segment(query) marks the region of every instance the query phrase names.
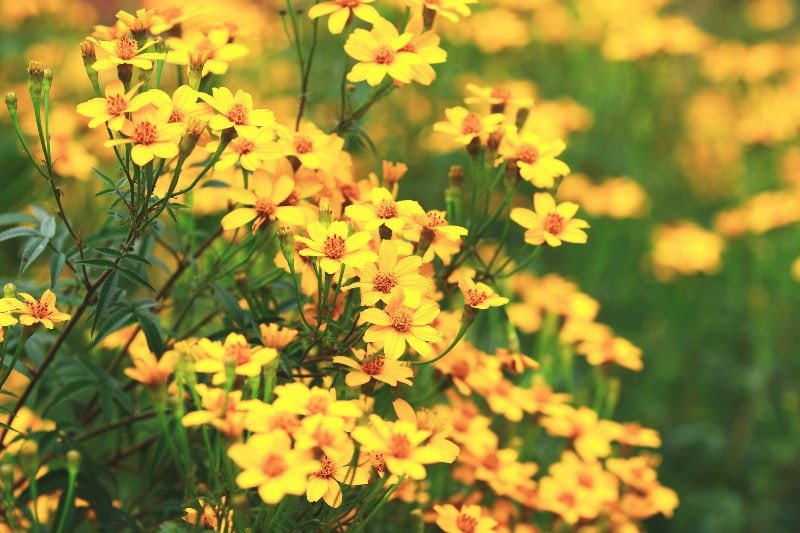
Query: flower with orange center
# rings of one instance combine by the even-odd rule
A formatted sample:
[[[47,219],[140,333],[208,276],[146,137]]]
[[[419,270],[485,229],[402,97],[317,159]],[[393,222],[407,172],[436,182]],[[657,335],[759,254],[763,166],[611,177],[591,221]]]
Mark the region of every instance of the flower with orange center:
[[[430,436],[430,431],[418,430],[415,424],[403,421],[391,422],[386,421],[376,415],[370,415],[370,427],[359,426],[355,428],[351,434],[354,440],[360,443],[365,452],[380,452],[387,470],[397,476],[406,476],[416,480],[424,479],[426,475],[426,468],[422,465],[440,462],[439,453],[432,448],[421,444]]]
[[[355,401],[349,400],[337,400],[336,389],[329,389],[318,387],[309,388],[302,383],[294,382],[275,387],[274,392],[277,398],[273,403],[278,407],[285,408],[290,411],[307,416],[318,414],[329,415],[344,418],[359,418],[363,413],[361,408],[356,405]]]
[[[301,256],[317,258],[319,267],[326,273],[332,275],[338,273],[342,265],[361,268],[378,260],[378,255],[366,248],[372,237],[368,231],[361,231],[349,236],[349,229],[347,223],[342,221],[332,221],[327,228],[320,222],[314,221],[309,223],[307,227],[308,237],[298,236],[295,240],[308,246],[299,252]]]
[[[242,435],[246,418],[249,410],[253,405],[253,401],[242,401],[242,390],[225,391],[221,388],[208,387],[204,384],[196,384],[195,389],[201,400],[201,409],[185,414],[180,422],[185,427],[189,427],[206,424],[210,424],[227,437],[236,438]]]
[[[246,128],[240,130],[237,136],[227,144],[214,168],[218,170],[225,170],[236,164],[240,167],[251,172],[263,167],[265,162],[274,161],[281,158],[280,150],[274,141],[274,134],[269,128]],[[213,154],[218,149],[220,141],[215,140],[207,143],[205,147],[206,151]]]
[[[182,85],[175,90],[171,99],[171,111],[168,123],[177,123],[175,122],[186,123],[191,118],[200,118],[207,111],[205,104],[198,102],[198,92],[187,85]]]
[[[228,194],[232,200],[250,207],[237,208],[229,213],[222,219],[221,224],[224,230],[236,229],[254,220],[251,232],[255,233],[265,222],[276,220],[285,225],[301,225],[305,223],[305,215],[299,207],[291,205],[284,205],[293,193],[295,182],[288,176],[282,176],[278,177],[260,169],[250,177],[250,189],[231,187]]]
[[[344,139],[335,134],[327,134],[310,122],[303,122],[298,132],[284,127],[278,127],[279,135],[278,144],[281,148],[283,155],[289,158],[298,160],[304,169],[319,170],[331,172],[337,160],[338,155],[344,147]]]
[[[439,46],[441,37],[433,30],[424,31],[423,16],[412,16],[405,29],[405,33],[410,33],[414,36],[400,51],[416,54],[422,60],[412,65],[413,81],[425,85],[430,85],[436,77],[436,72],[430,65],[444,63],[447,58],[447,52]]]
[[[330,454],[324,454],[320,461],[320,468],[309,477],[306,495],[308,502],[315,502],[321,499],[329,506],[337,509],[342,503],[342,489],[340,484],[355,486],[368,484],[370,476],[369,471],[360,465],[353,467],[351,466],[354,456],[354,443],[348,439],[344,445]]]
[[[166,58],[167,63],[179,65],[190,65],[190,55],[201,55],[206,59],[203,63],[202,72],[203,78],[209,74],[223,75],[227,72],[230,62],[246,56],[249,52],[248,48],[242,44],[235,42],[229,26],[222,26],[209,29],[205,32],[196,31],[185,34],[180,37],[172,37],[167,39],[167,44],[170,49]]]
[[[617,423],[616,434],[613,439],[626,446],[631,446],[657,448],[661,447],[661,439],[657,430],[642,427],[639,423]]]
[[[65,313],[59,312],[56,306],[56,295],[49,289],[43,293],[41,299],[37,300],[28,293],[19,293],[25,302],[24,307],[20,305],[16,311],[19,323],[25,326],[30,326],[40,323],[47,329],[53,329],[55,323],[66,321],[71,319],[71,315]]]
[[[26,305],[15,298],[0,298],[0,327],[1,328],[18,324],[18,319],[13,316],[11,312],[16,312],[20,310],[26,309]],[[0,328],[0,341],[2,343],[3,335],[2,330]]]
[[[389,359],[382,355],[375,355],[367,351],[353,348],[353,353],[356,360],[343,356],[334,356],[332,362],[343,365],[352,369],[345,377],[346,384],[351,387],[356,387],[367,383],[371,380],[380,381],[394,387],[400,382],[412,386],[413,371],[408,364],[393,359]]]
[[[313,459],[310,449],[293,449],[290,436],[281,430],[270,433],[253,435],[244,443],[234,443],[228,450],[228,456],[243,470],[236,478],[237,485],[245,489],[257,487],[259,495],[266,504],[277,504],[286,494],[301,495],[307,490],[308,476],[320,469],[320,462]]]
[[[461,238],[468,234],[467,228],[449,224],[446,219],[446,212],[437,210],[430,210],[422,216],[415,216],[415,226],[404,233],[405,238],[418,243],[418,248],[424,247],[425,251],[422,255],[423,263],[431,263],[435,257],[439,257],[445,265],[449,264],[451,258],[460,248]]]
[[[460,509],[451,504],[445,505],[434,505],[433,509],[437,513],[436,520],[436,525],[447,533],[490,533],[495,532],[498,524],[496,520],[489,516],[484,516],[484,511],[479,505],[463,505]]]
[[[153,66],[153,61],[158,60],[162,60],[166,58],[166,54],[155,52],[145,52],[156,43],[150,40],[140,47],[135,39],[128,36],[124,36],[114,40],[98,40],[93,37],[87,39],[92,42],[109,55],[107,57],[97,60],[91,65],[94,70],[101,71],[117,67],[125,64],[145,70],[150,70]]]
[[[77,106],[77,111],[80,115],[91,118],[88,125],[92,129],[103,123],[107,123],[109,130],[118,131],[122,128],[126,118],[126,113],[130,113],[139,109],[151,101],[146,94],[137,94],[139,87],[143,84],[137,83],[126,93],[124,89],[124,84],[119,80],[114,80],[105,87],[105,96],[94,98]]]
[[[552,188],[555,183],[555,178],[567,175],[570,171],[569,167],[562,161],[556,158],[564,151],[566,146],[562,140],[545,141],[535,133],[529,132],[519,133],[515,126],[508,126],[498,149],[498,154],[507,161],[515,161],[521,177],[539,188]]]
[[[418,54],[402,50],[414,36],[410,33],[400,34],[392,23],[383,18],[375,19],[372,30],[357,29],[350,35],[344,46],[345,52],[358,61],[346,77],[351,82],[367,81],[370,86],[377,86],[383,81],[387,74],[396,81],[403,83],[411,83],[414,77],[413,66],[424,62]]]
[[[345,208],[345,215],[354,221],[359,223],[364,229],[371,230],[377,229],[381,226],[385,226],[395,232],[401,231],[417,216],[424,215],[424,211],[417,201],[411,200],[396,201],[387,189],[380,187],[372,188],[369,202],[358,204],[350,205]]]
[[[217,112],[208,122],[210,129],[219,131],[234,127],[238,133],[250,129],[251,131],[258,127],[273,128],[276,124],[274,113],[267,109],[253,109],[253,99],[251,94],[238,89],[235,95],[226,87],[214,87],[211,95],[204,93],[199,93],[199,97],[212,109]]]
[[[517,97],[509,89],[499,86],[482,87],[468,82],[466,89],[471,95],[464,99],[465,103],[470,104],[488,103],[491,107],[491,112],[502,112],[510,105],[519,108],[530,108],[533,104],[532,98],[526,97]]]
[[[525,242],[532,245],[540,245],[545,243],[551,246],[560,246],[562,242],[577,243],[587,243],[588,237],[584,229],[589,228],[589,224],[583,220],[573,218],[580,206],[568,201],[557,205],[552,195],[548,193],[535,193],[533,197],[534,211],[524,208],[513,208],[510,213],[510,218],[527,230],[524,235]]]
[[[198,503],[201,510],[191,507],[184,508],[184,521],[195,526],[200,526],[204,529],[219,531],[227,531],[233,521],[233,509],[228,509],[226,513],[222,510],[226,508],[226,499],[223,495],[219,504],[214,505],[202,498],[198,498]]]
[[[594,337],[587,338],[577,345],[576,352],[586,356],[587,362],[594,366],[599,366],[613,363],[634,371],[639,371],[643,369],[642,350],[623,337],[616,337],[610,329],[606,327],[598,328],[602,333]]]
[[[163,387],[172,374],[174,369],[180,358],[179,353],[173,350],[165,352],[159,360],[148,348],[131,353],[131,359],[134,365],[134,368],[126,368],[124,372],[126,376],[150,388],[156,388]]]
[[[464,298],[465,305],[477,309],[485,310],[491,307],[502,306],[508,303],[509,299],[496,294],[488,285],[480,282],[476,283],[471,277],[464,276],[459,280],[458,285]]]
[[[202,338],[197,345],[203,355],[195,364],[195,371],[202,373],[213,373],[212,383],[218,386],[226,382],[226,365],[234,365],[236,375],[252,377],[257,376],[261,373],[263,366],[274,360],[278,355],[277,351],[271,348],[261,347],[252,347],[244,336],[236,333],[230,333],[223,343]]]
[[[319,3],[311,7],[308,11],[308,15],[310,19],[315,19],[326,15],[330,15],[328,22],[328,29],[333,34],[340,34],[353,16],[365,21],[372,23],[381,18],[377,10],[370,4],[376,0],[327,0]]]
[[[154,9],[139,9],[133,14],[121,10],[116,13],[116,18],[124,24],[134,33],[144,33],[151,29],[155,13]]]
[[[455,443],[448,439],[453,429],[449,418],[445,410],[421,408],[416,412],[405,400],[399,398],[393,401],[394,410],[399,420],[415,424],[418,429],[431,432],[425,444],[436,450],[439,455],[439,461],[452,464],[458,456],[460,449]]]
[[[155,107],[151,104],[134,112],[130,120],[126,121],[121,130],[125,137],[110,140],[105,142],[104,146],[109,147],[125,144],[132,144],[131,157],[136,165],[143,166],[152,161],[156,157],[168,159],[178,156],[179,150],[179,143],[185,127],[180,123],[168,123],[171,112],[170,106]]]
[[[299,332],[296,330],[291,328],[281,327],[275,323],[271,323],[268,325],[260,323],[259,328],[263,345],[280,351],[293,341],[298,336]]]
[[[611,421],[599,419],[598,414],[588,407],[581,407],[577,409],[567,406],[563,406],[556,411],[552,411],[541,420],[541,424],[550,435],[565,437],[571,439],[575,451],[585,460],[607,457],[611,452],[611,444],[615,431],[615,425]]]
[[[456,142],[464,145],[468,145],[476,138],[483,138],[498,128],[505,118],[503,114],[499,113],[494,113],[484,116],[470,111],[463,107],[459,106],[445,109],[446,121],[436,122],[433,127],[434,131],[446,134],[452,136]]]
[[[423,292],[429,289],[430,283],[419,272],[422,265],[422,258],[413,255],[399,259],[395,243],[390,240],[382,240],[379,249],[378,261],[356,269],[359,281],[348,286],[346,290],[359,288],[361,293],[361,303],[365,306],[374,306],[379,300],[387,304],[399,290],[409,302],[418,302]]]
[[[440,339],[440,333],[430,325],[438,315],[441,309],[434,303],[418,302],[416,307],[408,306],[402,293],[397,293],[384,309],[370,308],[363,311],[361,316],[364,321],[374,324],[364,332],[364,341],[370,343],[382,343],[385,355],[392,359],[399,359],[405,352],[407,343],[413,348],[424,358],[431,357],[434,349],[427,343],[436,341]]]
[[[197,15],[196,8],[188,6],[167,5],[169,6],[156,8],[152,18],[152,25],[150,30],[153,35],[158,35],[174,28],[181,29],[181,25],[188,20]]]
[[[479,0],[406,0],[406,4],[412,7],[422,6],[426,9],[430,10],[452,22],[458,22],[460,17],[467,17],[472,13],[468,6],[471,4],[476,4]]]

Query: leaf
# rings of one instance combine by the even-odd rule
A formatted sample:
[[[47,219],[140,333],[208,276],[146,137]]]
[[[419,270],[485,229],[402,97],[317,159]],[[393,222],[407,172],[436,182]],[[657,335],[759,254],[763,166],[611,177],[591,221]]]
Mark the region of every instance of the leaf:
[[[44,407],[41,412],[41,416],[45,416],[49,409],[58,403],[62,402],[67,398],[89,387],[97,387],[98,383],[92,379],[80,379],[69,383],[64,386],[59,388],[53,396],[54,396]]]
[[[42,221],[40,225],[40,234],[44,237],[48,239],[52,238],[55,234],[56,230],[56,222],[55,218],[51,215],[47,215]]]
[[[91,329],[93,334],[99,324],[112,297],[118,283],[118,275],[117,271],[113,271],[104,282],[101,288],[95,310]]]
[[[49,239],[41,236],[31,238],[27,241],[21,253],[20,270],[20,274],[24,273],[25,271],[30,265],[47,247]]]
[[[135,314],[145,335],[149,349],[155,354],[160,357],[164,351],[164,345],[158,322],[153,314],[148,312],[141,312],[137,311]]]
[[[155,292],[155,288],[144,278],[140,275],[133,271],[127,268],[123,267],[119,267],[118,270],[119,274],[130,281],[139,285],[146,287]]]
[[[126,326],[133,322],[134,316],[133,312],[128,308],[123,308],[111,314],[100,329],[91,344],[90,348],[94,347],[105,338],[109,334]]]
[[[25,227],[19,226],[20,227],[11,228],[0,232],[0,242],[11,239],[20,237],[40,235],[35,229],[29,227]]]
[[[94,251],[103,255],[111,256],[115,258],[120,258],[123,254],[118,250],[112,248],[106,247],[101,247],[94,249]]]
[[[25,213],[5,213],[0,215],[0,226],[4,226],[13,224],[24,223],[35,223],[39,220],[37,218],[29,214]]]
[[[53,288],[55,287],[57,280],[63,270],[66,260],[66,255],[62,252],[57,252],[52,255],[50,259],[50,277],[51,283],[50,287]]]
[[[92,268],[96,268],[109,269],[113,270],[117,268],[117,266],[114,262],[104,259],[84,259],[80,260],[76,260],[75,263],[85,265]]]
[[[117,188],[116,187],[114,180],[96,168],[93,168],[92,171],[98,176],[108,185],[113,188]]]

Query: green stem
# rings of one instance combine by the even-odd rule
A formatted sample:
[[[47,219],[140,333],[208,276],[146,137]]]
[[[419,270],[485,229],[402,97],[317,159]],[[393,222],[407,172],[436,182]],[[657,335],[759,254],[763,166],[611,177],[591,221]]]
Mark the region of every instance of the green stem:
[[[464,320],[456,336],[449,346],[440,354],[433,359],[421,361],[412,361],[410,365],[425,365],[434,363],[441,359],[445,356],[456,346],[466,333],[474,321],[474,315],[462,317]]]

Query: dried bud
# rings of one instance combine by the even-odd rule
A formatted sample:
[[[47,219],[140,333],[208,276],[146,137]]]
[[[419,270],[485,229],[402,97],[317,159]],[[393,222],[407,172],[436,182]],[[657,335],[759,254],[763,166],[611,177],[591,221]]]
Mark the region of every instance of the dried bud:
[[[381,240],[391,240],[393,234],[392,229],[385,225],[386,224],[381,224],[378,229],[379,231],[379,236]]]
[[[450,167],[448,175],[449,181],[451,186],[456,187],[462,187],[464,180],[464,168],[459,165],[454,165]]]
[[[424,227],[421,232],[419,241],[416,248],[415,254],[423,258],[425,254],[434,240],[436,233],[430,228]]]
[[[85,40],[80,43],[80,49],[83,62],[85,66],[90,66],[96,61],[96,57],[95,46],[91,41]]]
[[[40,61],[30,60],[27,70],[28,74],[28,85],[31,96],[37,102],[42,92],[42,87],[44,75],[44,66]]]
[[[423,22],[425,30],[430,30],[433,26],[435,18],[438,13],[436,11],[425,6],[423,9]]]
[[[516,112],[515,124],[518,130],[521,130],[524,126],[528,118],[530,112],[530,108],[521,108]]]
[[[490,162],[494,160],[505,133],[502,129],[500,129],[491,133],[487,140],[487,157]]]
[[[504,168],[504,185],[507,191],[508,190],[515,188],[518,181],[521,178],[516,158],[512,158],[505,161]]]
[[[467,152],[473,159],[478,157],[481,151],[482,145],[480,137],[476,136],[472,138],[472,139],[466,147]]]
[[[328,198],[323,197],[320,201],[319,206],[319,213],[320,221],[325,227],[329,226],[332,220],[333,216],[332,207]]]
[[[132,78],[133,68],[131,64],[126,63],[117,65],[117,70],[118,78],[123,84],[126,89],[130,87],[130,83]]]
[[[6,105],[9,111],[12,115],[16,113],[17,107],[17,96],[15,92],[8,92],[5,96]]]

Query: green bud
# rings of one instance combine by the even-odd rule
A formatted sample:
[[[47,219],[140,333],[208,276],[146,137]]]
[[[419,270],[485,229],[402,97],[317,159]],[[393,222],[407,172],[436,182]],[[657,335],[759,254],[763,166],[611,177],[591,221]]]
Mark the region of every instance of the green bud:
[[[17,292],[15,284],[11,283],[6,283],[3,288],[3,298],[16,298]]]
[[[290,226],[282,225],[278,228],[278,236],[280,247],[285,259],[291,270],[294,270],[294,260],[295,242],[294,235]]]
[[[47,68],[44,69],[43,84],[43,91],[45,94],[49,94],[52,85],[53,77],[53,73],[51,69]]]
[[[81,460],[81,453],[76,450],[69,450],[66,455],[66,464],[68,471],[72,476],[76,475],[80,468]]]
[[[326,198],[322,198],[319,204],[320,214],[319,212],[320,221],[325,227],[329,226],[332,220],[333,216],[332,207],[329,200]]]
[[[17,96],[15,92],[8,92],[5,96],[5,100],[7,108],[12,115],[16,113],[17,107],[17,100],[18,102]]]
[[[42,91],[44,75],[44,65],[40,61],[30,60],[27,70],[28,74],[28,86],[31,97],[36,101],[40,98]]]
[[[39,467],[39,451],[38,444],[35,440],[28,439],[21,446],[17,456],[20,467],[27,478],[32,479],[36,474]]]

